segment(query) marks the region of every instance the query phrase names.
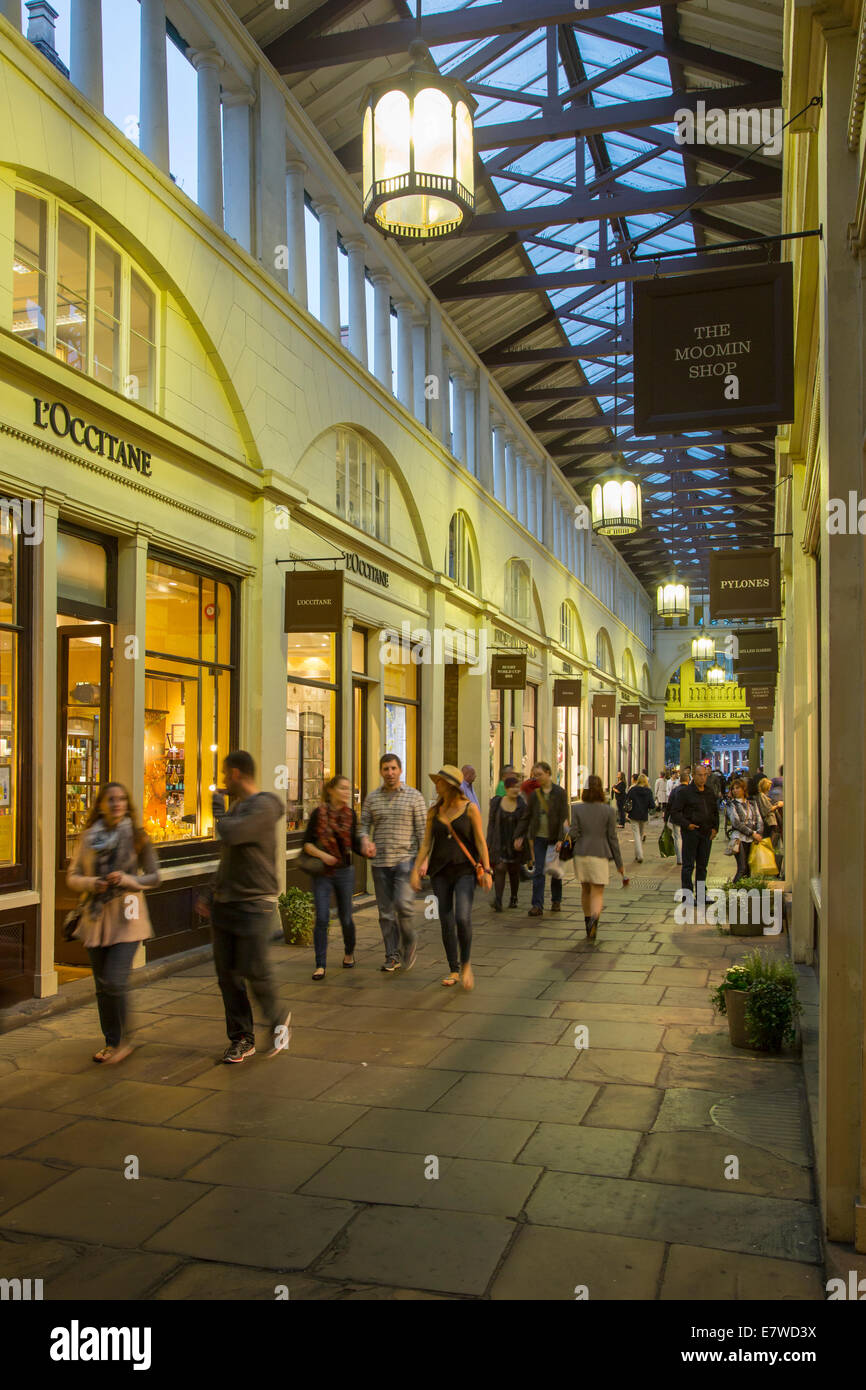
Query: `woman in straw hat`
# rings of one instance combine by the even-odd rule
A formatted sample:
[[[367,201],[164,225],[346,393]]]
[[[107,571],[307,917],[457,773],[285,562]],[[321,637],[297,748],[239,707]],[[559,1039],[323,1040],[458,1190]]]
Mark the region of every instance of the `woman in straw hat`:
[[[411,876],[412,887],[419,892],[423,873],[428,872],[436,899],[449,973],[442,981],[443,986],[452,987],[459,981],[466,990],[474,988],[474,978],[470,963],[472,933],[471,912],[476,882],[489,892],[492,885],[488,851],[479,810],[461,791],[462,771],[454,765],[444,765],[436,774],[429,774],[436,788],[437,799],[428,813],[424,838],[419,850]]]

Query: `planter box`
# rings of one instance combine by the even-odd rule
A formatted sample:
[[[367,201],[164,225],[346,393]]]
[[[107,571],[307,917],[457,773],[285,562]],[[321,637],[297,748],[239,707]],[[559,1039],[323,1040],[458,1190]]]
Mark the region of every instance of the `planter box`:
[[[745,1016],[750,991],[730,989],[725,989],[725,996],[726,1014],[728,1021],[730,1042],[733,1046],[752,1050],[756,1050],[747,1038]]]
[[[312,921],[309,926],[309,934],[307,940],[292,940],[290,933],[290,920],[288,914],[280,907],[279,912],[283,935],[286,944],[292,946],[309,946],[312,941]]]

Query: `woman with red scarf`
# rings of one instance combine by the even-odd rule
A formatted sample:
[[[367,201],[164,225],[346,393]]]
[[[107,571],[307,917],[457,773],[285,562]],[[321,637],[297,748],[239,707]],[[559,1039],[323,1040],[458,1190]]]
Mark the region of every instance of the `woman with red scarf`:
[[[311,978],[317,982],[325,978],[331,891],[333,887],[344,940],[343,968],[354,968],[355,930],[353,914],[354,870],[352,854],[361,852],[356,815],[351,805],[351,785],[347,777],[337,775],[324,786],[322,803],[312,814],[306,829],[303,845],[307,853],[322,860],[326,867],[323,873],[311,879],[316,913],[314,941],[316,968]]]

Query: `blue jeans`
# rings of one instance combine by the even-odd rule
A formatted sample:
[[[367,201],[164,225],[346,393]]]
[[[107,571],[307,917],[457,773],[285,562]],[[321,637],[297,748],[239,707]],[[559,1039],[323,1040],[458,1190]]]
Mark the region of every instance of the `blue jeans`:
[[[95,983],[97,1004],[100,1024],[107,1046],[116,1047],[122,1042],[126,1025],[126,986],[133,959],[140,942],[118,942],[111,946],[87,948]]]
[[[342,927],[345,955],[352,956],[355,948],[355,927],[353,916],[354,867],[349,865],[336,868],[332,874],[316,876],[312,879],[315,910],[314,943],[316,967],[326,968],[329,918],[332,886],[336,898],[338,915]]]
[[[404,958],[416,941],[414,922],[415,895],[410,882],[410,876],[414,861],[411,857],[391,866],[372,866],[373,881],[380,923],[385,949],[386,962],[399,962],[401,942]]]
[[[544,901],[545,863],[548,847],[556,844],[556,840],[550,840],[546,837],[536,837],[533,842],[534,870],[532,885],[532,907],[544,907]],[[561,902],[563,893],[563,880],[551,875],[551,903]]]
[[[472,934],[471,910],[476,884],[474,872],[461,873],[455,876],[449,870],[432,876],[430,883],[436,897],[444,948],[450,971],[455,974],[462,965],[468,964],[471,952]]]

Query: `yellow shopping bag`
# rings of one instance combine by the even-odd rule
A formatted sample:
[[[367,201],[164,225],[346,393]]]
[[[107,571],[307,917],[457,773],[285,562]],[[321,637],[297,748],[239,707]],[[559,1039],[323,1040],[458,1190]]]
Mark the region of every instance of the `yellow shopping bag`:
[[[759,842],[753,844],[749,858],[749,874],[753,877],[764,877],[775,878],[778,873],[778,867],[771,840],[767,837]]]

